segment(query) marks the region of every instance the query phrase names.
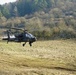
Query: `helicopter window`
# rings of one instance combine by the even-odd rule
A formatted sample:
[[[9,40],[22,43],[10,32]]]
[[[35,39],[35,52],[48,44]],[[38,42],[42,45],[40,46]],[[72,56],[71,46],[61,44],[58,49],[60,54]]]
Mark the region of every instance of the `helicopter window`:
[[[27,36],[25,37],[33,38],[35,37],[31,34],[29,33],[25,35]]]

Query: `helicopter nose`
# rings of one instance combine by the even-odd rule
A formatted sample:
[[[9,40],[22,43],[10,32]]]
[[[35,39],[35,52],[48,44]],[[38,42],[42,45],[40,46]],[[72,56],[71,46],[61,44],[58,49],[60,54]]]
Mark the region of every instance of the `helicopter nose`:
[[[35,41],[37,41],[37,38],[35,36]]]
[[[37,38],[35,37],[33,38],[32,39],[33,42],[37,41]]]

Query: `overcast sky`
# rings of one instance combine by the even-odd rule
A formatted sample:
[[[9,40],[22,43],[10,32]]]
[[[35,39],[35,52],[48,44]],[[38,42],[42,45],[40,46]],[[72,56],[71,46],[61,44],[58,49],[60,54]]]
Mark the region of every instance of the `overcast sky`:
[[[0,4],[3,4],[16,1],[17,0],[0,0]]]

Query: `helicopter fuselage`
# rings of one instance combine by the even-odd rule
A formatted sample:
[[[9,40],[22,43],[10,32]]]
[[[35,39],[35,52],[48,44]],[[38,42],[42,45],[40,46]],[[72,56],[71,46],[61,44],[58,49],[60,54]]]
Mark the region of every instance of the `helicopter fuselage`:
[[[30,46],[32,46],[32,43],[36,41],[37,40],[36,37],[29,33],[22,33],[18,35],[11,35],[10,37],[10,34],[8,39],[8,37],[4,37],[3,40],[8,40],[7,44],[10,40],[10,42],[16,42],[20,43],[21,42],[25,42],[24,45],[23,43],[23,47],[26,43],[27,42],[29,42]]]

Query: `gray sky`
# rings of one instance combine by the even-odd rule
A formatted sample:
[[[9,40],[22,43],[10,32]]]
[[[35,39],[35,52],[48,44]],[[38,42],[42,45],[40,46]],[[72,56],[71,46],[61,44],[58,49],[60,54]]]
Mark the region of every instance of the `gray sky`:
[[[0,4],[3,4],[16,1],[17,0],[0,0]]]

